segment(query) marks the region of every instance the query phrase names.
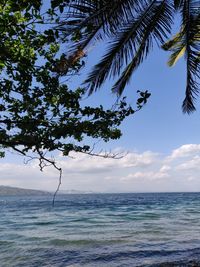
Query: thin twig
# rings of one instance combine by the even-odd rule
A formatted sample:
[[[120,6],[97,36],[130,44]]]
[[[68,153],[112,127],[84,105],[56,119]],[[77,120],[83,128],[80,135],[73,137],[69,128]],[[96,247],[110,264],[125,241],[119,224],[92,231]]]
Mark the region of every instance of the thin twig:
[[[59,176],[59,182],[56,190],[53,197],[52,205],[54,208],[55,203],[55,199],[58,192],[60,188],[62,181],[62,168],[59,168],[60,175]]]

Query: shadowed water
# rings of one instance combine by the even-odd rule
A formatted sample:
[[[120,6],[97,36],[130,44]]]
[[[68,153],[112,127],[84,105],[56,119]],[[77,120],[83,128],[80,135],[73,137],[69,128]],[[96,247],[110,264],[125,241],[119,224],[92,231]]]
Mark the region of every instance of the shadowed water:
[[[54,209],[52,205],[52,196],[36,197],[0,197],[0,267],[24,266],[61,267],[71,266],[76,267],[84,266],[89,267],[104,266],[108,267],[121,266],[200,266],[200,193],[182,193],[160,194],[114,194],[68,195],[58,196]]]

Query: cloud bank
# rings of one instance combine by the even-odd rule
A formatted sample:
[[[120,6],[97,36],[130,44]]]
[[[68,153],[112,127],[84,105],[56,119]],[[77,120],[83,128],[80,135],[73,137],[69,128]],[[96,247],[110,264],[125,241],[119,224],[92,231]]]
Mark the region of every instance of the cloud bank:
[[[58,156],[57,161],[57,165],[62,167],[63,171],[62,185],[61,190],[74,190],[101,192],[159,192],[194,191],[200,191],[200,144],[186,144],[176,148],[168,155],[161,154],[153,151],[145,151],[141,153],[132,151],[120,159],[107,159],[89,156],[82,154],[72,154],[73,158],[66,158]],[[58,182],[59,173],[53,168],[49,167],[44,170],[44,172],[40,172],[36,162],[34,161],[27,165],[16,163],[0,163],[0,184],[28,188],[48,190],[55,190]]]

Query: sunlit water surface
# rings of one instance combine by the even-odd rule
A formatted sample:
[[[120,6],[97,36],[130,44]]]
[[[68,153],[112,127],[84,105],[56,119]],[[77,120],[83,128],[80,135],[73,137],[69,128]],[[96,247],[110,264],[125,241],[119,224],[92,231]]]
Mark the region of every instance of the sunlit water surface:
[[[82,266],[89,267],[104,266],[109,267],[120,266],[200,266],[200,193],[166,193],[160,194],[101,194],[79,195],[63,195],[58,196],[54,207],[52,207],[52,196],[36,197],[0,197],[0,267],[9,267],[28,266],[35,267],[64,267],[69,266],[78,267]]]

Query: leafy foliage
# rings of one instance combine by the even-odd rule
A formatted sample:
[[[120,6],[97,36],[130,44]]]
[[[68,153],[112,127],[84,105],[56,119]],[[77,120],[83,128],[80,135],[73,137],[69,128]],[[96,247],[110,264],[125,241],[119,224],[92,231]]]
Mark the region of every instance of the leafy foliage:
[[[135,112],[130,106],[129,107],[124,99],[116,105],[115,109],[104,110],[102,106],[97,107],[85,106],[82,103],[82,98],[85,92],[85,89],[70,90],[63,78],[76,74],[84,64],[82,58],[83,54],[78,53],[70,56],[63,53],[63,41],[59,38],[58,30],[52,28],[52,23],[58,23],[66,1],[57,1],[53,0],[48,10],[44,13],[42,9],[41,1],[0,1],[0,26],[1,30],[0,37],[0,72],[1,70],[0,81],[1,86],[0,93],[0,144],[3,150],[7,148],[11,148],[26,156],[29,151],[37,153],[41,161],[46,160],[54,165],[54,162],[45,158],[45,151],[60,151],[66,156],[72,151],[90,153],[90,145],[83,143],[86,136],[94,139],[100,138],[106,141],[119,138],[122,132],[117,128],[125,118]],[[149,95],[146,91],[140,98],[138,105],[138,110],[145,104]],[[1,151],[0,156],[4,156],[4,151]]]
[[[113,86],[112,90],[121,96],[125,87],[128,83],[133,73],[148,55],[154,45],[163,46],[164,49],[173,51],[168,64],[171,66],[183,55],[185,55],[187,68],[186,95],[183,105],[183,111],[189,113],[195,110],[194,101],[199,91],[199,77],[200,25],[200,9],[199,0],[139,0],[135,1],[131,0],[118,0],[114,1],[104,0],[74,0],[69,2],[68,16],[58,28],[63,37],[73,35],[75,31],[80,37],[78,44],[72,47],[75,52],[77,48],[87,52],[88,47],[94,42],[98,40],[108,41],[109,46],[104,56],[91,72],[85,82],[88,88],[90,93],[100,88],[107,78],[111,77],[118,78],[117,82]],[[182,24],[179,33],[171,40],[167,42],[166,41],[171,33],[171,28],[177,13],[181,14]]]
[[[178,10],[180,10],[182,17],[182,21],[181,30],[170,40],[163,45],[164,49],[172,52],[172,53],[168,62],[169,66],[173,66],[181,56],[185,55],[186,61],[187,74],[186,89],[186,96],[182,106],[183,112],[187,112],[189,113],[195,110],[195,106],[194,103],[199,92],[199,84],[197,80],[200,78],[200,25],[200,6],[199,1],[188,1],[177,1],[176,6]]]

